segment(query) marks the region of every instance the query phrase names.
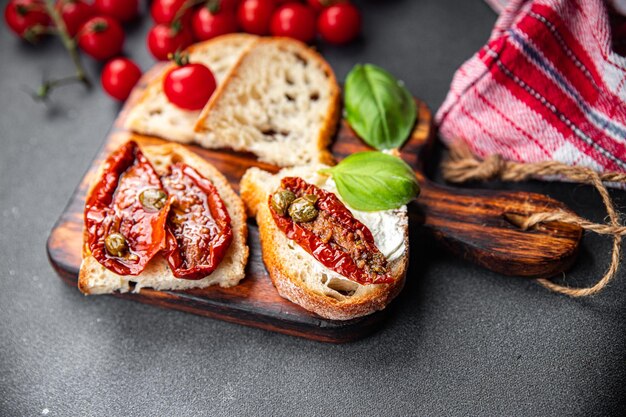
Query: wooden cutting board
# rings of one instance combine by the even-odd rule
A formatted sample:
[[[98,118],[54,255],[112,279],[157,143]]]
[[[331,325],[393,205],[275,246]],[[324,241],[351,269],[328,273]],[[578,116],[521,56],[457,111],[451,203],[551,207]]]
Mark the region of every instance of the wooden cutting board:
[[[506,220],[505,214],[529,215],[535,212],[557,209],[569,210],[563,204],[542,195],[530,193],[458,189],[437,185],[425,178],[422,171],[433,137],[432,114],[423,102],[417,100],[418,120],[411,137],[401,150],[402,156],[416,171],[422,190],[418,200],[410,205],[410,227],[426,227],[449,249],[478,264],[504,274],[531,277],[556,275],[569,267],[574,260],[582,233],[579,227],[557,223],[548,224],[531,231],[523,231]],[[259,328],[321,341],[339,343],[359,339],[377,329],[385,319],[386,311],[347,321],[334,321],[323,319],[280,297],[273,286],[262,261],[258,229],[254,221],[248,220],[250,254],[246,277],[239,285],[228,289],[217,287],[180,291],[156,291],[143,288],[140,293],[115,294],[115,296]],[[123,125],[128,111],[139,97],[155,71],[151,71],[140,82],[116,120],[104,143],[53,229],[47,243],[48,258],[60,276],[70,285],[76,286],[81,257],[84,200],[88,186],[98,166],[108,153],[128,139],[159,143],[160,139],[134,135],[124,130]],[[212,151],[193,146],[187,146],[223,172],[235,190],[239,190],[239,180],[248,167],[257,166],[274,172],[278,168],[256,161],[253,155],[228,151]],[[331,150],[338,159],[367,148],[344,120],[340,125]],[[410,268],[407,279],[416,279]]]

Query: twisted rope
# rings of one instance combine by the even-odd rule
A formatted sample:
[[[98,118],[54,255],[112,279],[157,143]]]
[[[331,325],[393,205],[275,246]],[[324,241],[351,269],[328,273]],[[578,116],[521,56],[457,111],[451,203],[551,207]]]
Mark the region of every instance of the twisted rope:
[[[556,161],[550,161],[534,163],[520,163],[504,160],[500,155],[493,155],[481,160],[475,157],[464,142],[460,141],[451,147],[448,158],[442,165],[443,176],[448,181],[456,183],[479,180],[500,179],[506,181],[521,181],[538,177],[561,177],[574,182],[592,185],[600,195],[609,217],[608,224],[594,223],[573,214],[562,211],[535,213],[518,221],[518,226],[525,231],[541,223],[558,222],[574,224],[594,233],[613,236],[613,241],[610,266],[602,278],[591,287],[577,288],[556,284],[548,279],[542,278],[536,280],[539,284],[552,291],[574,297],[582,297],[596,294],[608,285],[615,276],[620,265],[622,236],[626,235],[626,226],[621,225],[619,216],[603,182],[626,183],[626,174],[613,172],[599,173],[587,167],[570,166]]]

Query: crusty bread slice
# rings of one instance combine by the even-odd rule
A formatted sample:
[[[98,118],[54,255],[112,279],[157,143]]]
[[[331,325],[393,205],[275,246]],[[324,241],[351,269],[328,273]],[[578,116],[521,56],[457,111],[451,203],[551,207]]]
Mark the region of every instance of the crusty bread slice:
[[[286,38],[262,38],[247,51],[225,81],[219,87],[203,111],[196,125],[197,136],[196,141],[202,146],[208,148],[231,148],[235,150],[248,151],[257,155],[259,160],[281,166],[292,166],[319,162],[330,163],[332,158],[327,148],[335,131],[340,113],[340,92],[332,69],[320,55],[299,41]]]
[[[159,290],[180,290],[205,287],[216,284],[225,287],[235,286],[244,276],[248,257],[246,213],[242,201],[222,174],[210,164],[192,152],[177,144],[153,145],[144,145],[138,140],[141,150],[161,176],[172,163],[183,162],[192,167],[214,184],[226,206],[231,219],[231,225],[233,232],[233,240],[224,258],[215,271],[206,277],[199,280],[187,280],[174,277],[165,259],[159,254],[154,257],[139,276],[122,276],[110,271],[100,264],[89,252],[88,248],[84,244],[83,257],[79,275],[78,287],[84,294],[100,294],[116,292],[128,292],[131,288],[131,284],[135,282],[134,291],[138,292],[142,288],[147,287]],[[101,177],[99,173],[95,178]]]
[[[408,226],[408,219],[406,207],[377,213],[365,213],[350,209],[355,217],[367,226],[373,234],[377,246],[387,258],[394,281],[389,284],[379,284],[361,285],[342,276],[327,268],[284,234],[276,225],[271,215],[268,203],[268,196],[279,188],[281,178],[288,176],[296,176],[327,190],[335,192],[334,182],[327,177],[316,173],[325,165],[320,164],[283,169],[275,175],[257,168],[250,168],[244,175],[240,184],[241,195],[250,216],[256,216],[262,248],[263,260],[274,284],[281,296],[327,319],[346,320],[366,315],[385,308],[403,287],[409,259]]]
[[[163,79],[167,73],[176,64],[167,64],[149,84],[138,102],[130,111],[125,124],[128,129],[139,134],[156,136],[173,141],[184,143],[192,142],[195,136],[194,126],[201,112],[181,109],[170,103],[163,91]],[[216,78],[218,85],[224,80],[243,54],[257,39],[255,35],[239,34],[230,34],[192,45],[185,51],[189,53],[190,62],[202,63],[210,68]]]

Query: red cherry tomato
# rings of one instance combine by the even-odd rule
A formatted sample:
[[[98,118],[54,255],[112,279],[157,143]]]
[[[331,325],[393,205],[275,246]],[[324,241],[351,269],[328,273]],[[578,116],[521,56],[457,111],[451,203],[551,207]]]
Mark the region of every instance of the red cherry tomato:
[[[285,36],[297,39],[304,42],[309,42],[313,40],[316,34],[316,16],[314,10],[307,6],[299,3],[289,3],[282,6],[275,11],[271,19],[270,31],[273,36]]]
[[[316,12],[320,12],[324,9],[333,5],[341,3],[346,3],[349,1],[347,0],[307,0],[308,5],[313,8]]]
[[[199,110],[203,108],[213,93],[216,87],[216,81],[213,74],[210,69],[201,64],[194,63],[175,67],[165,77],[163,86],[164,92],[171,103],[185,110]]]
[[[192,20],[192,28],[195,39],[202,41],[206,40],[225,34],[236,32],[238,29],[237,19],[233,11],[229,10],[224,10],[214,14],[206,7],[201,7],[194,12]]]
[[[156,60],[167,60],[169,54],[172,54],[178,50],[181,50],[193,43],[193,38],[189,30],[183,27],[177,30],[166,24],[158,24],[149,31],[147,38],[147,42],[148,48]]]
[[[105,60],[119,54],[122,50],[124,39],[124,33],[120,24],[113,18],[106,16],[96,16],[84,23],[79,30],[78,45],[85,53],[98,60]]]
[[[353,5],[349,3],[342,3],[328,7],[322,11],[318,18],[318,31],[324,40],[330,43],[337,44],[343,44],[354,40],[358,35],[361,29],[361,17],[357,8]]]
[[[275,6],[274,0],[243,0],[239,5],[237,15],[239,26],[246,32],[258,35],[266,35],[269,31],[270,22]]]
[[[81,0],[59,0],[56,4],[56,9],[60,14],[65,24],[67,30],[70,36],[74,37],[83,23],[84,23],[95,14],[95,11],[91,4],[86,3]]]
[[[168,24],[172,23],[178,12],[189,0],[153,0],[150,10],[151,15],[155,23],[160,24]],[[184,12],[184,19],[187,19],[191,12],[191,8]]]
[[[133,61],[127,58],[115,58],[108,62],[103,68],[101,76],[101,83],[104,90],[112,97],[120,101],[126,100],[134,86],[139,80],[141,76],[141,70]]]
[[[324,0],[307,0],[308,5],[314,9],[318,13],[326,7],[326,1]]]
[[[219,0],[218,8],[217,12],[230,11],[236,11],[238,4],[239,6],[240,0]]]
[[[25,36],[27,31],[34,26],[38,25],[45,26],[49,25],[50,19],[45,10],[45,6],[42,1],[36,0],[10,0],[6,6],[4,13],[5,20],[10,29],[16,34],[21,37]]]
[[[115,18],[122,22],[127,22],[135,18],[138,14],[139,8],[138,9],[139,1],[137,0],[94,0],[94,8],[101,14]]]

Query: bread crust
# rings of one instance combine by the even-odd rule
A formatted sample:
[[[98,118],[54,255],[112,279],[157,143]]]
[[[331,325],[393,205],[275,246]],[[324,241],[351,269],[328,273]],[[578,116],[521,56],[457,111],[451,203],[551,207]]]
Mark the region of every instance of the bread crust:
[[[85,294],[101,293],[94,290],[91,280],[94,269],[101,273],[105,273],[112,278],[115,277],[120,279],[118,290],[122,292],[128,291],[129,281],[141,283],[142,275],[148,273],[165,275],[167,279],[171,278],[173,288],[179,287],[184,283],[185,288],[202,288],[217,283],[223,286],[229,286],[236,285],[245,275],[245,269],[249,254],[249,248],[247,244],[248,231],[246,214],[243,202],[230,185],[227,179],[217,169],[200,157],[183,146],[175,143],[157,144],[150,144],[139,136],[134,136],[130,138],[136,142],[146,157],[155,167],[158,173],[162,175],[167,167],[159,163],[159,160],[174,162],[182,162],[194,168],[203,176],[211,181],[217,189],[226,206],[230,217],[233,230],[233,240],[224,259],[233,259],[232,273],[227,274],[228,280],[224,281],[213,282],[212,277],[218,278],[218,273],[222,264],[211,274],[200,280],[187,280],[174,277],[162,256],[158,254],[151,260],[143,273],[132,277],[124,277],[107,270],[91,255],[87,243],[87,232],[84,230],[83,259],[79,273],[78,286],[79,290]],[[96,182],[101,176],[103,167],[101,164],[88,192],[89,196],[92,192]],[[159,289],[170,289],[163,287]]]
[[[408,267],[408,236],[405,236],[406,253],[390,264],[394,282],[390,284],[377,284],[377,288],[363,297],[356,298],[352,297],[341,301],[325,295],[319,294],[310,290],[300,281],[291,276],[284,266],[286,260],[281,257],[278,251],[279,243],[276,238],[281,231],[277,229],[268,209],[264,206],[258,210],[257,220],[262,249],[262,257],[274,285],[281,296],[327,319],[336,320],[347,320],[367,315],[383,309],[398,295],[403,288]]]

